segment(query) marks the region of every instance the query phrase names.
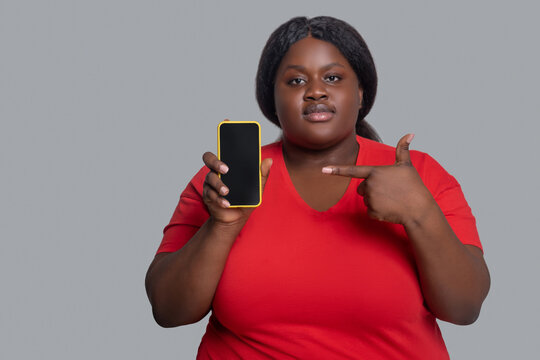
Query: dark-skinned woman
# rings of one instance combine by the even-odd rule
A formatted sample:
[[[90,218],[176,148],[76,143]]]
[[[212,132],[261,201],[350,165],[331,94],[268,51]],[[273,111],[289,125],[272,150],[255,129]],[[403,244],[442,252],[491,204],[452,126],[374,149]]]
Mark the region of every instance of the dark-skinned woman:
[[[203,359],[449,359],[436,319],[459,324],[470,324],[476,320],[489,288],[490,280],[474,218],[457,181],[426,153],[408,150],[414,135],[407,134],[393,147],[380,143],[377,134],[365,119],[374,102],[377,86],[375,67],[367,46],[356,30],[344,22],[330,17],[305,18],[299,17],[286,22],[271,35],[262,53],[257,76],[257,99],[264,115],[282,129],[282,140],[263,147],[261,171],[264,189],[262,205],[256,208],[231,208],[223,196],[229,191],[218,175],[229,170],[212,152],[203,154],[204,166],[193,178],[182,194],[147,276],[146,284],[155,319],[161,326],[171,327],[197,322],[213,311],[196,358]]]

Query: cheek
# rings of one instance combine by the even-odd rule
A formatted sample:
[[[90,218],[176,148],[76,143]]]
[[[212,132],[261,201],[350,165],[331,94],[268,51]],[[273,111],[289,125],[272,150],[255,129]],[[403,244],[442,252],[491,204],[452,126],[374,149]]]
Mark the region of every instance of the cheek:
[[[361,91],[356,97],[356,104],[358,109],[362,108],[363,104],[363,94]]]
[[[344,98],[346,97],[349,99],[345,100],[349,106],[357,111],[362,107],[362,103],[363,91],[359,85],[357,81],[352,80],[347,82],[347,83],[343,90],[342,94]]]
[[[348,114],[357,114],[361,107],[362,100],[357,91],[356,92],[352,89],[349,91],[341,93],[339,99],[335,99],[342,105],[342,110]]]
[[[362,104],[362,91],[359,91],[357,85],[351,87],[350,92],[352,94],[351,97],[351,102],[352,106],[356,108],[357,110],[361,108]]]
[[[301,112],[302,104],[302,97],[295,92],[289,91],[276,91],[274,95],[276,111],[279,117],[285,117],[297,115],[300,110]]]

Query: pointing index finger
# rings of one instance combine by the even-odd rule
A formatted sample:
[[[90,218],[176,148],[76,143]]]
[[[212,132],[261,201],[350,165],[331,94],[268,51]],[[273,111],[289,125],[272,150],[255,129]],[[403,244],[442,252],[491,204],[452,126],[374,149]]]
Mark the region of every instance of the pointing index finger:
[[[360,178],[364,179],[370,176],[374,166],[335,166],[331,166],[326,166],[322,168],[322,172],[326,174],[343,176],[347,177]]]

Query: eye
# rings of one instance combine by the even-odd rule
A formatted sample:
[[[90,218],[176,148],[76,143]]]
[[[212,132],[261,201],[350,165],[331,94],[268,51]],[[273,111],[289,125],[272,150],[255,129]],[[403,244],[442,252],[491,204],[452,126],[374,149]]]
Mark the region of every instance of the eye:
[[[325,79],[329,82],[336,82],[342,79],[341,78],[341,77],[337,75],[327,75]]]
[[[288,81],[289,86],[290,85],[301,85],[305,83],[305,80],[301,78],[295,78]]]

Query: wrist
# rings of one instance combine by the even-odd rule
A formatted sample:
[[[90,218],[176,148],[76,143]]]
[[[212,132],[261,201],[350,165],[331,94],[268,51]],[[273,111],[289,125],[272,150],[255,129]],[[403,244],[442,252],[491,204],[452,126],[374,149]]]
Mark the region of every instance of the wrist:
[[[208,224],[210,228],[221,233],[238,233],[242,229],[245,224],[247,220],[242,218],[237,220],[231,221],[224,221],[220,219],[210,216],[208,220]]]
[[[410,229],[418,227],[422,227],[433,215],[440,213],[440,209],[438,205],[431,195],[420,201],[415,208],[414,211],[410,211],[403,224],[405,228]]]

